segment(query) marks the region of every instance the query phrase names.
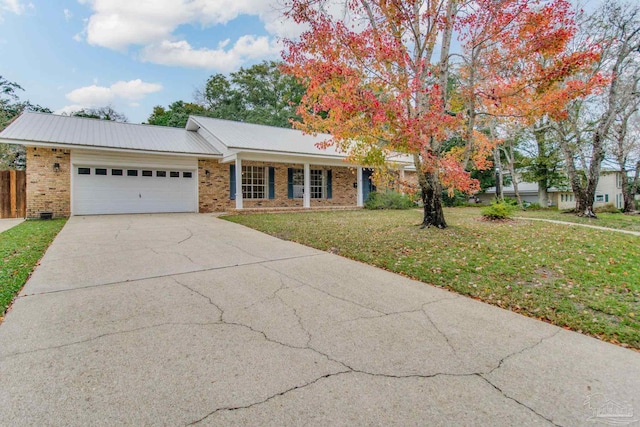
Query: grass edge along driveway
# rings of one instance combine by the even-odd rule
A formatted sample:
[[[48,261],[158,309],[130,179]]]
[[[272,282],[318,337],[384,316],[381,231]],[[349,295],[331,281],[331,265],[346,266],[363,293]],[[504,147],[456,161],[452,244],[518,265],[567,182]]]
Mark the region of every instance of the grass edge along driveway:
[[[293,241],[373,265],[507,309],[630,348],[640,350],[640,237],[574,226],[521,220],[498,223],[481,221],[479,209],[446,209],[446,217],[450,227],[444,230],[420,229],[421,211],[347,211],[240,215],[225,217],[229,221],[245,225],[283,239]]]
[[[6,311],[15,297],[20,291],[28,279],[33,270],[51,243],[66,223],[66,219],[56,219],[52,220],[28,220],[0,234],[0,323]]]

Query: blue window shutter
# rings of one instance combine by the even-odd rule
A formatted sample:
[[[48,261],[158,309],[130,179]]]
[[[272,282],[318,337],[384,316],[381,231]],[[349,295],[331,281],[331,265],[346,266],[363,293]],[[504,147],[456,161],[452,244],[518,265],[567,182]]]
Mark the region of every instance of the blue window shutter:
[[[327,199],[331,199],[332,197],[332,170],[327,170]]]
[[[288,197],[289,199],[293,199],[293,170],[292,168],[288,168]]]
[[[273,167],[269,167],[268,170],[268,190],[269,194],[268,195],[269,199],[274,199],[275,197],[275,168]]]
[[[605,194],[605,203],[608,203],[609,201],[609,195],[607,194]]]
[[[230,198],[231,200],[235,200],[236,196],[236,182],[235,169],[235,165],[231,163],[230,168]]]

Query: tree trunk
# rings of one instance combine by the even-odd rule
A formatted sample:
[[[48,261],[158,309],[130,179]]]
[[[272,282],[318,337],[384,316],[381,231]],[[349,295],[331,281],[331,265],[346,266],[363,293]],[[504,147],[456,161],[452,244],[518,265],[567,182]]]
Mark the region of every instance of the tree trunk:
[[[435,227],[443,230],[447,225],[445,221],[442,203],[442,189],[437,176],[432,173],[424,173],[426,185],[422,187],[422,199],[424,211],[423,221],[421,225],[422,228],[429,227]]]
[[[549,208],[549,202],[547,190],[549,186],[549,153],[547,152],[546,133],[547,126],[543,122],[541,125],[533,129],[538,151],[537,158],[535,165],[535,176],[537,177],[538,191],[538,202],[542,208]]]
[[[514,187],[514,190],[518,205],[520,209],[521,210],[525,210],[523,202],[520,193],[519,194],[518,182],[517,178],[515,174],[515,169],[511,163],[510,165],[510,170],[512,178],[512,182]]]
[[[515,196],[520,210],[525,210],[521,195],[520,196],[518,185],[518,180],[516,175],[515,164],[515,149],[513,145],[513,140],[510,140],[504,144],[502,151],[504,154],[507,161],[507,167],[511,176],[514,189]]]
[[[623,212],[626,213],[635,212],[635,195],[637,194],[640,184],[640,159],[636,164],[634,177],[630,184],[624,181],[622,187],[624,203]],[[626,180],[626,170],[624,170],[623,179]]]
[[[549,206],[549,201],[548,194],[546,186],[547,180],[543,179],[538,181],[538,202],[542,208],[548,208]]]
[[[504,188],[502,168],[499,151],[497,146],[494,151],[494,160],[496,175],[496,199],[499,201],[504,201]]]

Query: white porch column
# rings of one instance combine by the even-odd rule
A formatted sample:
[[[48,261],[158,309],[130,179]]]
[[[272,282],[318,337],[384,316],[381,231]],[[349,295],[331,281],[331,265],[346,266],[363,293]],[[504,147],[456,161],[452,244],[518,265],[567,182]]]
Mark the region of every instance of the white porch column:
[[[240,158],[236,156],[235,165],[235,175],[236,187],[235,189],[236,193],[235,195],[236,209],[240,210],[243,209],[243,203],[242,180],[242,163]]]
[[[310,166],[308,163],[304,163],[304,174],[303,207],[306,208],[310,208],[311,193],[310,188]]]
[[[362,207],[364,206],[363,195],[363,174],[362,167],[358,165],[357,170],[357,205],[358,207]]]
[[[400,171],[400,180],[404,182],[405,178],[405,171],[404,167],[401,167],[399,173]],[[404,189],[404,185],[401,184],[399,189],[401,194],[405,194]]]

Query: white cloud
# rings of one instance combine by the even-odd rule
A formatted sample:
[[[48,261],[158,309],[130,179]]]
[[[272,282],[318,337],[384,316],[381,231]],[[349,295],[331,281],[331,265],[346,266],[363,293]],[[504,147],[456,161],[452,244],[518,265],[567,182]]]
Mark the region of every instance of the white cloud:
[[[82,4],[88,5],[93,12],[86,22],[83,31],[74,36],[74,40],[79,41],[85,40],[89,44],[108,48],[114,50],[125,51],[131,47],[140,47],[140,60],[164,65],[214,69],[221,71],[230,71],[243,65],[244,60],[270,58],[279,50],[274,38],[297,36],[301,31],[301,27],[281,19],[282,13],[274,5],[279,0],[89,0],[77,0]],[[227,46],[233,41],[225,40],[215,45],[203,47],[193,47],[189,41],[175,34],[181,25],[194,25],[206,28],[212,26],[226,24],[243,15],[257,16],[265,24],[265,30],[270,36],[259,36],[247,34],[239,38],[232,47]]]
[[[269,0],[139,0],[135,1],[127,0],[81,0],[81,3],[90,5],[94,12],[91,16],[86,26],[86,39],[89,44],[101,46],[121,51],[130,45],[146,45],[172,39],[172,34],[177,27],[184,24],[198,24],[205,26],[224,24],[236,18],[242,14],[256,15],[270,9]]]
[[[80,105],[68,105],[70,106],[66,106],[54,111],[54,114],[63,115],[70,115],[81,110],[86,108]]]
[[[130,100],[139,100],[143,98],[147,95],[162,90],[162,85],[154,83],[150,83],[144,82],[139,79],[126,82],[124,81],[119,81],[111,85],[110,88],[114,95],[118,97]]]
[[[63,11],[64,17],[66,21],[70,21],[73,16],[73,13],[68,9],[64,9]]]
[[[32,10],[36,9],[33,3],[29,3],[25,6],[24,2],[21,0],[0,0],[0,23],[4,22],[4,14],[7,12],[12,13],[16,15],[22,15],[26,9]]]
[[[123,99],[132,101],[136,101],[143,98],[147,95],[162,90],[161,84],[143,82],[141,79],[127,81],[119,81],[108,87],[100,86],[96,84],[79,88],[70,92],[65,95],[68,100],[74,103],[73,107],[87,108],[104,106],[118,99]]]
[[[65,95],[67,99],[77,104],[85,106],[100,106],[105,105],[113,101],[115,95],[110,88],[93,85],[73,90]]]
[[[25,9],[25,5],[19,0],[0,0],[0,9],[6,11],[19,15],[23,13]],[[33,4],[30,4],[29,7],[33,8]]]
[[[158,44],[150,45],[142,49],[140,57],[142,61],[166,65],[199,68],[214,69],[224,72],[232,71],[240,66],[244,61],[259,58],[273,57],[278,53],[278,47],[266,37],[258,37],[246,35],[239,38],[229,50],[223,50],[228,43],[227,39],[219,45],[217,49],[194,49],[187,41],[180,41],[176,42],[164,41]]]

